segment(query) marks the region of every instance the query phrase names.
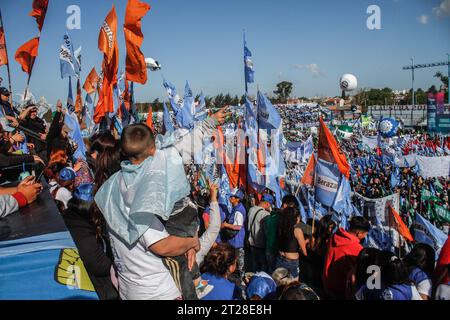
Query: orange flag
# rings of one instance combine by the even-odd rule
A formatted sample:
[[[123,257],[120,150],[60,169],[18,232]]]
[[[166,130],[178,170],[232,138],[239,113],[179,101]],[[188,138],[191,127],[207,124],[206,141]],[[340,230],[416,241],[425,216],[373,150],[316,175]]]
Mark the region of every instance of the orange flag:
[[[333,135],[320,117],[319,119],[320,123],[319,135],[318,150],[318,158],[324,160],[328,162],[337,164],[340,172],[348,178],[350,174],[350,166],[345,155],[341,150]]]
[[[315,170],[316,162],[314,154],[312,154],[310,158],[301,181],[302,184],[313,186],[314,184],[314,174]]]
[[[22,66],[22,70],[30,75],[32,70],[35,59],[37,57],[38,53],[39,41],[39,37],[36,37],[27,42],[17,49],[16,53],[15,54],[15,60]]]
[[[126,80],[144,84],[147,82],[147,70],[144,56],[140,49],[144,38],[141,29],[141,20],[150,9],[150,5],[147,4],[138,0],[128,0],[125,16],[124,31],[127,52],[126,59]]]
[[[75,106],[75,110],[76,114],[80,115],[81,114],[83,102],[82,103],[81,88],[80,80],[78,77],[77,82],[77,92]]]
[[[38,26],[39,31],[42,31],[42,29],[44,22],[48,6],[48,4],[49,0],[33,0],[33,2],[32,6],[33,10],[29,13],[29,16],[31,16],[35,18]]]
[[[153,118],[152,107],[153,106],[149,105],[149,109],[148,114],[146,121],[146,125],[153,131],[154,131]]]
[[[99,34],[98,43],[98,47],[104,54],[102,69],[103,69],[103,78],[102,87],[99,93],[99,100],[95,109],[94,116],[94,122],[99,123],[106,113],[114,111],[113,102],[113,87],[117,84],[118,61],[117,27],[117,17],[114,4],[111,10],[103,23]]]
[[[402,237],[411,242],[415,240],[414,239],[409,230],[399,215],[394,208],[390,205],[389,208],[389,213],[390,217],[389,222],[390,220],[390,225],[396,229]]]
[[[86,79],[83,86],[84,90],[89,94],[92,94],[96,90],[99,80],[100,80],[98,75],[95,69],[95,67],[93,67]]]
[[[3,65],[7,65],[8,63],[8,58],[6,52],[6,44],[4,31],[3,27],[0,27],[0,66]]]

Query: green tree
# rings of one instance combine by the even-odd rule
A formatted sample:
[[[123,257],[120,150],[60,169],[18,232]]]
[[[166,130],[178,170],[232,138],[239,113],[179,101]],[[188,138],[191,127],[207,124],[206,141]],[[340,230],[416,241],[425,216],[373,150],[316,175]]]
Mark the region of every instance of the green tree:
[[[291,94],[293,89],[293,85],[291,82],[285,81],[283,81],[277,84],[277,88],[274,92],[273,90],[274,93],[277,97],[279,101],[285,103]]]

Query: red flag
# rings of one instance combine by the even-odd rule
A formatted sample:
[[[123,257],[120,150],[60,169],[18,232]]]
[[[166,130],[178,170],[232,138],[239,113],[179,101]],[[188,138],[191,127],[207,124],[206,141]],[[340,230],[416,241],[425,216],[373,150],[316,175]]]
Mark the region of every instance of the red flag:
[[[414,239],[409,230],[399,215],[394,208],[390,205],[389,206],[389,211],[390,219],[389,219],[391,227],[394,227],[402,237],[411,242],[415,240]]]
[[[29,13],[29,16],[35,17],[38,27],[39,30],[41,33],[44,22],[48,6],[48,4],[49,0],[33,0],[33,2],[32,6],[33,10]]]
[[[4,31],[3,27],[0,27],[0,66],[3,65],[7,65],[8,63],[8,58],[6,52],[6,44]]]
[[[93,67],[86,79],[83,86],[84,90],[89,94],[92,94],[97,88],[99,80],[100,80],[98,75],[95,69],[95,67]]]
[[[77,92],[75,106],[75,111],[77,115],[80,115],[82,111],[82,105],[83,105],[81,93],[81,87],[80,80],[78,77],[77,82]]]
[[[147,70],[144,56],[140,49],[144,38],[141,29],[141,20],[150,9],[150,5],[147,4],[138,0],[128,0],[125,16],[124,30],[125,40],[127,50],[126,61],[126,79],[138,83],[145,84],[147,80]]]
[[[347,178],[349,178],[350,172],[350,166],[345,155],[341,150],[333,135],[320,117],[319,119],[320,123],[319,135],[318,150],[318,158],[324,160],[328,162],[337,164],[340,172]]]
[[[301,183],[312,186],[314,185],[314,174],[315,170],[316,162],[314,154],[312,154],[310,158],[306,168],[303,176],[301,180]]]
[[[153,131],[154,131],[153,118],[152,107],[153,106],[149,105],[149,109],[146,121],[146,125]]]
[[[36,37],[27,42],[17,49],[16,53],[15,54],[15,60],[22,66],[22,70],[30,75],[32,70],[35,59],[37,57],[38,53],[39,41],[39,37]]]
[[[99,34],[98,45],[99,50],[103,52],[104,56],[102,68],[103,72],[103,78],[102,87],[99,93],[99,100],[95,109],[94,118],[94,123],[99,123],[106,113],[114,111],[113,102],[113,88],[117,83],[118,59],[117,30],[117,17],[114,4],[111,10],[103,23]]]

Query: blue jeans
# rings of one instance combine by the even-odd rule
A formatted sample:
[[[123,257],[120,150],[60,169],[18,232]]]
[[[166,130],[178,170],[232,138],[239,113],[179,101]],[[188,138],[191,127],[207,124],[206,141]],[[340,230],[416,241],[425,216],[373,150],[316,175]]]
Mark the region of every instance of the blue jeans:
[[[293,260],[287,259],[279,255],[278,255],[276,259],[275,268],[281,268],[279,267],[286,268],[291,274],[293,278],[298,277],[299,273],[299,260],[297,259]]]

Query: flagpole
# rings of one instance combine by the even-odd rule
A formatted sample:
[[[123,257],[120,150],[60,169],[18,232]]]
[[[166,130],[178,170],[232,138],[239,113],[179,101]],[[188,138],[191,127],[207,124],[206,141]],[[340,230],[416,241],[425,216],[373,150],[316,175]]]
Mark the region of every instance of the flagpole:
[[[247,97],[248,91],[247,76],[246,69],[245,52],[245,46],[246,42],[245,35],[245,29],[243,29],[243,34],[244,50],[244,75],[245,89],[245,93]]]
[[[7,47],[6,40],[6,34],[3,22],[1,10],[0,8],[0,24],[3,30],[4,39],[5,51],[7,57],[8,63],[6,64],[7,66],[7,71],[9,86],[10,95],[9,98],[11,106],[12,106],[13,102],[12,96],[13,97],[11,80],[10,71],[9,60]]]
[[[26,101],[29,85],[32,73],[35,60],[35,58],[34,56],[32,63],[30,67],[30,74],[29,72],[27,82],[24,94],[24,99],[23,97],[24,102]]]

